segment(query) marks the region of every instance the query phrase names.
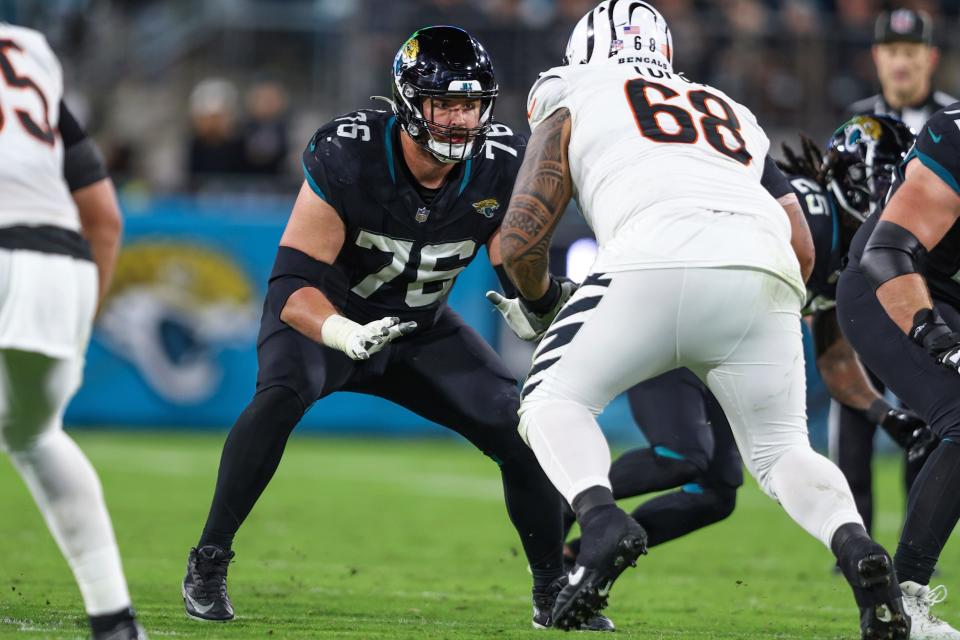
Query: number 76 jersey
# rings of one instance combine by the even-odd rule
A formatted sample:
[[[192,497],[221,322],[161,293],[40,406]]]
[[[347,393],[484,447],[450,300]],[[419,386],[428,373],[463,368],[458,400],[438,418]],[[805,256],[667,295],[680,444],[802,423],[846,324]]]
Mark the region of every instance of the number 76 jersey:
[[[768,271],[790,283],[801,297],[806,293],[797,261],[790,244],[790,223],[783,209],[760,183],[770,142],[751,112],[720,91],[651,64],[615,64],[561,66],[543,73],[528,97],[528,116],[532,130],[561,107],[570,110],[572,128],[568,157],[577,203],[601,245],[594,271],[611,271],[679,267],[744,267]]]

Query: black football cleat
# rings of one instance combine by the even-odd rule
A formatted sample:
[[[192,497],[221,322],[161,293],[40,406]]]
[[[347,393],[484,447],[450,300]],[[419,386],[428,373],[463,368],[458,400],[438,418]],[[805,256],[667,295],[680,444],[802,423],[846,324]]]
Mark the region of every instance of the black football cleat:
[[[143,628],[134,620],[126,620],[118,624],[110,630],[93,632],[92,636],[92,640],[147,640],[147,635]]]
[[[182,584],[182,593],[186,614],[190,617],[198,620],[226,622],[234,618],[234,610],[227,593],[226,579],[228,567],[235,554],[214,545],[206,545],[201,547],[191,549],[188,559],[186,574]]]
[[[860,613],[861,640],[910,640],[911,619],[904,611],[902,596],[890,556],[879,547],[863,556],[856,562],[855,579],[849,581],[857,597]]]
[[[561,588],[552,611],[553,627],[565,630],[577,629],[595,617],[607,604],[607,598],[612,585],[625,569],[636,564],[637,558],[647,552],[647,536],[645,531],[636,521],[616,507],[611,507],[609,516],[584,531],[580,551],[573,569],[567,576],[567,583]]]
[[[544,592],[539,593],[535,591],[533,595],[533,613],[532,626],[536,629],[547,629],[552,627],[552,610],[559,592],[567,583],[567,576],[563,575],[555,580]],[[577,631],[589,631],[610,632],[615,631],[615,626],[609,618],[598,614],[578,626]]]

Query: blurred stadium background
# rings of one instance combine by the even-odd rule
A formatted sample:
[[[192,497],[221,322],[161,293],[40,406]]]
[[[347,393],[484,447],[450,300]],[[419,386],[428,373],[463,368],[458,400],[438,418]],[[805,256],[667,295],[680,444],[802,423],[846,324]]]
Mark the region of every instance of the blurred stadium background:
[[[569,30],[594,0],[0,0],[0,17],[44,31],[64,63],[68,103],[102,146],[121,194],[127,220],[125,246],[112,293],[97,324],[83,388],[67,415],[70,424],[133,427],[228,428],[253,391],[256,365],[254,343],[262,296],[277,243],[301,178],[299,156],[308,135],[329,118],[370,104],[368,96],[390,93],[388,67],[397,48],[417,26],[452,23],[472,31],[491,51],[502,90],[496,116],[524,131],[524,98],[537,73],[559,62]],[[674,29],[678,68],[693,78],[721,88],[754,110],[776,144],[804,131],[823,141],[840,121],[846,105],[877,90],[870,50],[874,18],[890,4],[876,0],[660,0],[657,4]],[[412,435],[445,433],[418,418],[375,399],[340,394],[323,402],[309,416],[302,430]],[[459,278],[451,303],[497,347],[520,376],[529,362],[529,347],[513,340],[482,296],[496,281],[480,261]],[[896,5],[924,9],[934,16],[937,40],[944,53],[935,84],[943,91],[960,95],[960,51],[955,47],[960,0],[917,0]],[[556,270],[578,273],[590,259],[589,231],[575,212],[569,212],[559,232],[553,260]],[[826,395],[809,361],[811,431],[816,445],[825,446]],[[604,427],[620,443],[640,438],[621,399],[605,413]]]

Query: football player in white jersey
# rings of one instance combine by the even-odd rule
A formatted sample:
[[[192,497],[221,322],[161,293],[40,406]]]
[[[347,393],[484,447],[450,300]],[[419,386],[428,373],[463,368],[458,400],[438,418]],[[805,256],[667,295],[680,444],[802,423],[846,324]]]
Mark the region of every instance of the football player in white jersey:
[[[134,616],[116,541],[98,477],[88,460],[62,428],[62,413],[81,380],[84,356],[98,300],[108,286],[119,245],[121,221],[114,189],[97,149],[63,104],[62,68],[41,33],[0,22],[0,449],[6,452],[32,494],[78,583],[95,640],[132,640],[146,637]]]
[[[750,111],[716,89],[687,79],[672,69],[673,45],[665,19],[649,3],[629,0],[605,0],[581,19],[569,40],[564,65],[543,73],[530,92],[527,114],[533,131],[502,228],[502,251],[507,272],[521,294],[506,317],[521,334],[552,320],[535,313],[562,289],[548,274],[547,258],[552,229],[573,196],[601,246],[591,273],[544,332],[522,393],[520,430],[548,475],[576,512],[583,534],[580,554],[554,609],[555,625],[567,628],[604,607],[612,581],[645,550],[645,531],[615,505],[608,478],[611,454],[594,417],[611,399],[637,383],[678,367],[688,367],[711,389],[728,417],[746,465],[766,493],[781,503],[791,517],[834,552],[860,606],[862,638],[907,639],[910,625],[887,551],[868,537],[843,474],[810,447],[806,428],[804,363],[799,317],[813,256],[812,241],[795,195],[777,199],[761,182],[771,165],[768,139]]]

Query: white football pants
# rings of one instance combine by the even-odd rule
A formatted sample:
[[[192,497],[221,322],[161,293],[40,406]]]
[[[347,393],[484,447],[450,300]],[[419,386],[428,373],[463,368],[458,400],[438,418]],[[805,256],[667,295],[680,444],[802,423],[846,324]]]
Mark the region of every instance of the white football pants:
[[[93,263],[70,258],[25,251],[0,251],[0,450],[7,452],[30,491],[49,528],[73,572],[89,615],[111,614],[131,605],[115,538],[96,472],[76,444],[62,429],[62,418],[66,405],[79,386],[97,295],[97,274]]]
[[[724,409],[746,466],[765,492],[778,501],[795,521],[829,547],[834,532],[845,523],[862,523],[845,478],[831,462],[811,449],[806,428],[804,359],[800,326],[801,297],[784,280],[765,272],[743,268],[677,268],[592,274],[563,308],[535,351],[533,365],[523,390],[519,431],[530,445],[549,478],[568,501],[590,486],[609,486],[610,452],[595,417],[613,398],[638,383],[679,367],[688,367],[710,388]]]

